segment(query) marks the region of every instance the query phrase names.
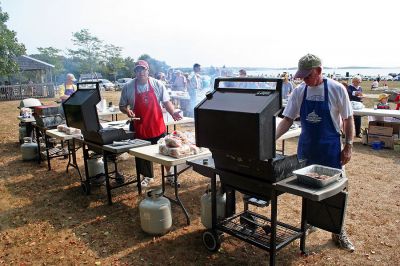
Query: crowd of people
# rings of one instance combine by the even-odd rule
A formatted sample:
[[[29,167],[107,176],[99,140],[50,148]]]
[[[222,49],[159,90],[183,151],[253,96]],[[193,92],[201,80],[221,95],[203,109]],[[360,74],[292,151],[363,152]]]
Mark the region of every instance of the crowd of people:
[[[282,100],[286,100],[286,106],[282,114],[283,118],[276,129],[276,140],[287,132],[295,120],[300,120],[302,130],[298,142],[298,157],[307,161],[307,165],[316,164],[341,169],[349,162],[352,156],[353,137],[361,137],[361,116],[354,116],[351,101],[362,102],[364,97],[363,92],[361,75],[353,76],[349,85],[345,82],[341,83],[329,77],[324,76],[321,59],[317,56],[312,54],[308,54],[299,59],[297,72],[293,75],[286,72],[280,73],[278,77],[282,79]],[[162,107],[176,120],[182,119],[182,115],[171,102],[169,90],[187,92],[190,97],[189,110],[185,115],[193,117],[193,110],[198,101],[198,93],[205,88],[205,83],[201,74],[201,64],[194,63],[191,73],[184,73],[180,70],[170,69],[166,74],[162,72],[157,73],[154,78],[149,76],[149,64],[144,60],[138,60],[133,70],[135,78],[126,83],[122,90],[119,105],[120,110],[131,120],[131,129],[134,130],[137,138],[147,140],[154,144],[166,135],[166,129],[163,118]],[[142,186],[148,186],[153,180],[153,170],[150,162],[136,158],[136,165],[145,176],[142,182]],[[75,78],[72,74],[68,74],[65,82],[60,88],[60,100],[66,100],[77,88],[74,84]],[[333,234],[332,237],[336,244],[350,251],[354,251],[354,247],[344,228],[339,234]],[[237,75],[216,69],[206,89],[212,88],[216,77],[234,77],[244,78],[248,77],[246,69],[240,69]],[[378,108],[387,108],[388,94],[380,94]],[[254,89],[241,80],[233,85],[239,88]],[[396,99],[398,110],[400,107],[400,94]],[[167,176],[172,177],[171,169],[167,168]],[[173,183],[174,179],[169,178],[168,182]],[[342,144],[341,136],[345,136]]]

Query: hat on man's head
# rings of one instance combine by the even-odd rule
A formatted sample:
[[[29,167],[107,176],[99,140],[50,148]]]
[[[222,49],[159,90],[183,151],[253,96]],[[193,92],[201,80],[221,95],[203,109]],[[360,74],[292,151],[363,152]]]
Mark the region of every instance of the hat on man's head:
[[[75,76],[71,73],[68,73],[66,76],[67,81],[69,79],[73,81],[77,81],[76,80]]]
[[[135,64],[134,70],[138,67],[142,67],[146,69],[146,70],[150,68],[149,67],[148,63],[144,60],[138,60]]]
[[[308,76],[311,72],[313,68],[320,67],[322,66],[320,58],[316,56],[311,54],[307,54],[301,58],[300,59],[298,63],[298,69],[294,77],[295,78],[304,78]]]
[[[381,100],[389,97],[389,94],[383,93],[379,95],[378,100],[381,101]]]

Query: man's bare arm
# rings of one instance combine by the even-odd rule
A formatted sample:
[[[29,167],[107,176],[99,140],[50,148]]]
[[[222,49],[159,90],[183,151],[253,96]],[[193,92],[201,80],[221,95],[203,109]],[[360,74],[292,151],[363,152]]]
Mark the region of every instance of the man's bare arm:
[[[289,130],[290,127],[293,123],[293,119],[287,118],[289,117],[284,117],[279,124],[276,130],[276,140],[278,139]]]

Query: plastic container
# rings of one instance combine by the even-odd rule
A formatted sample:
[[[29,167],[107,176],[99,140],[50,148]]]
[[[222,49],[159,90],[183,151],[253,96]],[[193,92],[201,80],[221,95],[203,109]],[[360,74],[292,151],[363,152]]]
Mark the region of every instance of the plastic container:
[[[372,149],[377,150],[381,150],[384,146],[384,142],[380,141],[373,141],[371,144]]]
[[[297,170],[292,172],[298,177],[298,181],[304,184],[319,188],[324,187],[336,181],[341,178],[343,171],[340,169],[318,165],[314,164]],[[324,175],[329,177],[325,179],[319,179],[315,177],[309,176],[311,173],[315,173],[319,175]]]

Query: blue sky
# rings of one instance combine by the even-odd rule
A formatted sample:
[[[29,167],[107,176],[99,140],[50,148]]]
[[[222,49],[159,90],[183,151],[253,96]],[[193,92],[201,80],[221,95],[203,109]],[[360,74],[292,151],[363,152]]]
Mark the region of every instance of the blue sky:
[[[42,0],[0,0],[2,9],[11,16],[6,26],[17,32],[17,39],[26,45],[28,55],[37,52],[36,47],[56,47],[66,52],[66,48],[74,48],[71,41],[72,33],[85,28],[105,42],[123,48],[123,55],[135,58],[145,53],[174,67],[192,66],[195,61],[205,66],[282,67],[294,67],[301,56],[309,52],[320,56],[325,66],[335,67],[346,66],[400,67],[398,52],[398,13],[400,9],[400,2],[384,0],[378,2],[369,0],[365,1],[339,0],[335,1],[301,0],[270,1],[266,0],[219,0],[204,0],[200,1],[182,0]]]

